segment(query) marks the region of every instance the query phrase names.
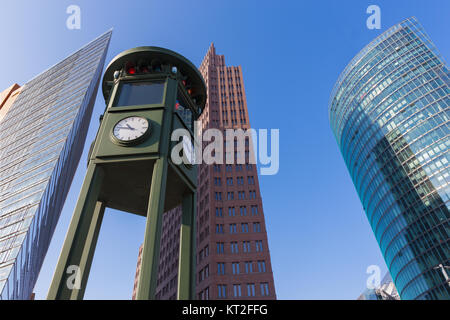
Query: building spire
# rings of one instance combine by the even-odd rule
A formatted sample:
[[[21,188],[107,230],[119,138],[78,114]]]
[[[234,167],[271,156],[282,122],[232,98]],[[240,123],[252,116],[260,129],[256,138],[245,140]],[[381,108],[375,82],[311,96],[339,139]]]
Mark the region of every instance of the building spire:
[[[216,54],[215,49],[214,42],[211,42],[210,46],[208,50],[207,55],[214,55]]]

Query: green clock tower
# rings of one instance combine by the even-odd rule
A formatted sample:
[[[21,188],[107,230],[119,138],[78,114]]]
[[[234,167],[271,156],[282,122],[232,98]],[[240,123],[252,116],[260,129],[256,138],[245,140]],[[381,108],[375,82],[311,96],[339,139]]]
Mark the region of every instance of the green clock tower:
[[[179,260],[178,299],[195,299],[195,209],[197,180],[197,169],[193,162],[194,121],[200,116],[206,102],[206,87],[202,77],[195,66],[184,57],[172,51],[156,47],[139,47],[124,52],[115,57],[106,70],[102,86],[106,106],[96,138],[90,149],[88,168],[82,188],[59,259],[48,295],[48,299],[83,299],[103,215],[106,207],[145,216],[147,220],[142,256],[142,262],[137,291],[137,299],[155,299],[160,250],[160,242],[163,212],[182,204]],[[171,158],[172,150],[176,145],[184,145],[180,152],[181,164]],[[188,135],[181,136],[179,141],[171,141],[172,131],[182,128]]]

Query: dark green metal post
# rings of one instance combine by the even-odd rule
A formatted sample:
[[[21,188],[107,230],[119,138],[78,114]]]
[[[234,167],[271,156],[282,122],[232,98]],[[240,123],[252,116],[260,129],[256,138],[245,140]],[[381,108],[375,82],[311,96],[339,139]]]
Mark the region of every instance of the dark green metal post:
[[[103,216],[104,208],[103,204],[98,202],[98,197],[103,176],[103,170],[95,165],[91,163],[88,168],[85,180],[74,213],[58,262],[52,282],[49,290],[47,299],[77,300],[82,299],[84,294],[88,276]],[[81,279],[80,288],[72,286],[77,278]]]
[[[86,250],[83,251],[83,255],[80,261],[80,270],[82,270],[81,277],[81,285],[79,290],[73,290],[71,300],[78,300],[83,299],[87,285],[88,280],[94,254],[105,210],[105,206],[103,202],[97,201],[93,214],[92,221],[90,225],[86,240]]]
[[[148,209],[146,225],[145,237],[142,251],[141,270],[138,281],[137,294],[136,296],[138,300],[150,300],[155,299],[158,273],[162,222],[162,217],[164,209],[164,204],[167,175],[167,159],[161,158],[156,161],[153,173]]]
[[[190,280],[191,284],[190,291],[190,300],[196,299],[196,273],[197,275],[196,269],[197,263],[196,256],[197,258],[196,251],[196,243],[197,227],[196,216],[197,210],[196,206],[197,202],[197,194],[196,192],[192,194],[192,224],[190,237],[191,247],[191,258],[190,262],[191,274]]]
[[[183,197],[182,210],[182,215],[180,231],[180,245],[179,258],[178,281],[177,300],[190,300],[195,298],[195,235],[194,231],[195,201],[195,193],[188,193]]]

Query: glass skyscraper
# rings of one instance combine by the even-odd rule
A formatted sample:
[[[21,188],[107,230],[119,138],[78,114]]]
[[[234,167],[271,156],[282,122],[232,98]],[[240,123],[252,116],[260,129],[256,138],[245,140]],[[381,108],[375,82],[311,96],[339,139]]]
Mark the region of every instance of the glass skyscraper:
[[[410,18],[394,26],[375,39],[356,55],[340,76],[333,90],[329,106],[329,116],[332,129],[367,216],[401,299],[450,299],[450,286],[440,269],[436,268],[439,264],[450,265],[450,202],[449,135],[450,73],[440,54],[415,18]]]
[[[78,51],[25,84],[0,122],[0,299],[29,299],[36,281],[82,152],[111,34],[110,30]]]

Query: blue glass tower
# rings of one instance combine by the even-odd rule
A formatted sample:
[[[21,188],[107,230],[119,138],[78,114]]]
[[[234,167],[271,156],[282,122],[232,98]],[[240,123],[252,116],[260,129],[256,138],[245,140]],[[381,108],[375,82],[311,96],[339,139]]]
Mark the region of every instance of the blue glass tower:
[[[29,299],[36,281],[82,152],[111,34],[110,30],[78,51],[25,84],[0,123],[0,299]]]
[[[340,76],[333,90],[329,105],[329,117],[332,129],[356,189],[396,287],[402,299],[450,299],[450,284],[441,270],[436,268],[439,264],[450,265],[450,192],[449,145],[450,89],[449,70],[433,44],[415,18],[410,18],[392,27],[374,40],[356,55]]]

